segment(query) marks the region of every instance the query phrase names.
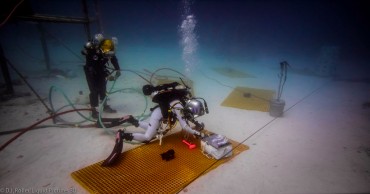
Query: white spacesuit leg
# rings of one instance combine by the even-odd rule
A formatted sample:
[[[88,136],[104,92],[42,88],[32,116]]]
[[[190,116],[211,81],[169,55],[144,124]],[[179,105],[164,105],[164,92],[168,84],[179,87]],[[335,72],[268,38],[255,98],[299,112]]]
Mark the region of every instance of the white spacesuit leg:
[[[156,107],[158,108],[154,109],[150,117],[149,123],[142,122],[140,121],[138,125],[146,130],[145,133],[133,133],[133,139],[141,142],[148,141],[152,140],[154,136],[155,136],[160,125],[160,122],[163,116],[159,107]]]
[[[147,121],[139,121],[139,127],[146,130],[148,128],[149,124]]]

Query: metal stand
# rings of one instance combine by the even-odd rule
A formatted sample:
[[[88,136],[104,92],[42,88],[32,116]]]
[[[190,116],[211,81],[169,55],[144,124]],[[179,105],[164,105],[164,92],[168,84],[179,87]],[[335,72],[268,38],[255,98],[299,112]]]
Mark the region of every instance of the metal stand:
[[[289,64],[285,61],[281,62],[280,65],[281,71],[279,75],[278,73],[279,81],[279,86],[278,90],[277,99],[272,99],[270,102],[270,112],[269,110],[270,116],[277,117],[281,117],[283,114],[285,105],[285,101],[280,99],[282,98],[281,97],[283,90],[287,77],[287,69],[289,66]]]

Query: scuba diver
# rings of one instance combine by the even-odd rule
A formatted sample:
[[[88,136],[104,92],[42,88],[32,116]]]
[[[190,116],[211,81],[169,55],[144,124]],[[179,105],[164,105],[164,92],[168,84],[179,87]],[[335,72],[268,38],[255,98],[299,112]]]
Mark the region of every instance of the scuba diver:
[[[101,166],[111,166],[122,152],[123,144],[123,140],[127,141],[131,141],[133,140],[144,143],[148,143],[154,139],[160,129],[161,122],[171,126],[170,129],[178,120],[182,129],[198,138],[204,137],[204,133],[201,132],[204,128],[204,124],[198,122],[195,118],[203,115],[208,112],[208,108],[206,102],[203,98],[192,98],[188,87],[175,82],[156,86],[148,85],[144,85],[142,89],[145,96],[151,96],[153,102],[159,104],[150,110],[152,111],[149,121],[149,123],[135,119],[132,115],[128,115],[122,118],[115,124],[129,123],[137,127],[145,129],[145,133],[128,133],[123,130],[118,130],[116,137],[116,144],[111,154],[104,162]],[[194,124],[194,128],[190,127],[190,123]],[[204,104],[199,99],[203,100]]]
[[[91,109],[92,109],[92,114],[91,114],[93,118],[98,118],[99,113],[97,109],[99,102],[99,98],[102,102],[106,96],[106,90],[107,80],[112,81],[116,79],[121,75],[120,68],[118,61],[115,55],[115,40],[117,43],[117,39],[113,37],[110,39],[104,38],[102,34],[96,34],[95,39],[86,43],[83,50],[81,52],[86,58],[86,63],[84,67],[86,78],[90,92],[89,96]],[[116,110],[113,109],[105,102],[103,106],[103,111],[110,113],[116,113]],[[115,76],[112,76],[113,71],[109,72],[107,68],[110,60],[115,70]]]

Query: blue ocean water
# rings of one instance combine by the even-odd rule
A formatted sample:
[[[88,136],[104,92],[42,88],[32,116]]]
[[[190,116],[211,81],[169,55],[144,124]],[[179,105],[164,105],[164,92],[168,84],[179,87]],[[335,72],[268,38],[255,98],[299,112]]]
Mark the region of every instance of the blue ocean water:
[[[194,33],[198,43],[197,55],[209,54],[237,61],[258,61],[267,56],[272,58],[277,63],[282,59],[290,60],[297,65],[311,65],[315,63],[323,47],[339,47],[342,63],[347,62],[365,63],[369,47],[368,28],[365,20],[368,12],[361,2],[333,1],[261,1],[183,0],[170,0],[152,1],[148,0],[128,1],[109,0],[99,2],[103,31],[108,36],[115,36],[119,39],[122,58],[129,57],[124,51],[133,47],[153,48],[173,50],[181,50],[181,24],[188,15],[192,15],[196,21]],[[38,32],[34,23],[18,21],[14,22],[10,21],[2,27],[2,43],[7,55],[13,55],[22,51],[10,50],[18,44],[26,51],[31,52],[35,50],[40,50]],[[83,26],[76,24],[59,24],[43,23],[46,30],[50,32],[48,42],[52,59],[57,58],[52,52],[62,46],[58,39],[68,46],[73,52],[79,53],[79,48],[87,39]],[[28,1],[34,12],[41,14],[83,17],[81,2],[56,0],[48,2],[36,0]],[[91,18],[95,18],[95,8],[92,2],[88,2],[89,14]],[[97,22],[91,24],[91,34],[98,33]],[[70,56],[70,60],[74,60],[78,57]],[[295,58],[303,58],[295,63]],[[33,57],[42,58],[41,54]],[[6,17],[6,11],[1,15]],[[159,60],[164,57],[158,56]]]
[[[308,76],[336,77],[336,79],[367,80],[369,67],[369,28],[365,21],[370,12],[361,1],[268,1],[178,0],[165,0],[155,1],[149,0],[127,1],[111,0],[99,1],[99,7],[95,6],[93,1],[87,1],[88,13],[92,21],[88,36],[83,25],[79,24],[42,22],[39,26],[36,22],[17,19],[16,16],[28,13],[31,9],[34,13],[41,14],[72,17],[84,17],[81,1],[65,1],[59,0],[51,1],[32,0],[23,2],[17,12],[11,13],[12,9],[17,6],[15,1],[2,11],[2,21],[0,41],[5,55],[20,70],[30,77],[45,73],[46,65],[43,49],[40,42],[40,26],[44,29],[51,68],[65,71],[67,76],[81,76],[84,59],[80,52],[89,36],[102,32],[106,37],[118,37],[118,44],[116,54],[123,69],[152,72],[163,67],[172,68],[195,80],[203,78],[206,71],[212,76],[224,77],[214,72],[212,68],[229,68],[255,74],[261,73],[260,78],[266,76],[263,72],[267,69],[278,73],[280,61],[288,61],[292,68],[292,73]],[[12,13],[13,17],[6,19]],[[16,77],[13,71],[11,77]]]
[[[270,123],[272,119],[268,113],[222,106],[221,104],[236,87],[246,87],[277,91],[279,83],[280,63],[286,60],[289,64],[288,75],[282,97],[286,101],[285,110],[293,110],[286,113],[285,121],[268,127],[273,133],[257,133],[261,137],[274,137],[272,141],[259,141],[274,149],[265,150],[247,159],[259,156],[291,156],[279,163],[262,163],[262,168],[256,165],[249,182],[255,185],[251,190],[263,191],[268,170],[274,171],[286,165],[289,172],[296,169],[297,175],[282,179],[276,173],[276,183],[272,182],[273,192],[283,188],[279,181],[289,181],[284,185],[296,192],[299,186],[291,188],[292,182],[307,172],[312,179],[304,179],[305,189],[320,189],[328,180],[329,190],[340,188],[344,190],[367,188],[368,170],[361,167],[366,165],[365,155],[358,160],[352,158],[368,148],[365,140],[357,139],[367,135],[368,123],[366,119],[369,103],[370,62],[369,17],[370,11],[365,1],[329,0],[108,0],[87,0],[88,14],[92,22],[88,33],[83,25],[74,23],[36,22],[17,18],[34,13],[45,15],[84,18],[81,0],[1,0],[0,5],[0,43],[8,66],[14,66],[24,77],[49,107],[53,105],[56,112],[71,109],[71,104],[78,108],[89,108],[89,92],[83,69],[85,60],[81,52],[86,41],[97,33],[101,33],[106,37],[117,37],[116,53],[123,73],[116,82],[108,82],[109,96],[108,103],[119,113],[102,115],[108,117],[114,117],[131,114],[138,118],[149,115],[152,105],[149,98],[142,94],[141,89],[156,71],[158,78],[177,80],[184,76],[192,80],[192,87],[195,95],[206,99],[210,113],[199,118],[211,131],[243,143]],[[90,152],[106,151],[107,147],[101,146],[106,134],[91,124],[79,130],[74,129],[88,121],[76,113],[72,113],[58,117],[60,123],[74,124],[66,127],[73,130],[54,130],[58,125],[46,126],[51,131],[31,134],[13,144],[21,146],[3,153],[10,157],[1,157],[6,160],[0,182],[8,186],[46,188],[60,185],[56,183],[65,177],[59,174],[67,174],[83,165],[73,158],[98,161],[97,155],[80,152],[86,149]],[[0,102],[0,132],[23,128],[51,115],[34,95],[33,95]],[[15,92],[21,96],[25,92],[32,93],[13,69],[9,69]],[[313,170],[297,164],[295,169],[291,157],[296,157],[298,153],[306,155],[296,163],[306,164],[312,162]],[[281,154],[284,142],[294,141],[284,148],[302,147],[291,155]],[[329,170],[348,169],[352,174],[344,177],[343,182],[337,182],[335,176],[342,177],[343,171],[337,174]],[[47,166],[56,167],[51,174],[33,167],[36,162],[42,167]],[[343,154],[337,150],[344,148],[343,160],[333,157],[327,160],[323,155]],[[27,178],[36,170],[36,175],[45,175],[36,185],[32,184],[37,180]],[[5,89],[4,69],[0,75],[0,92]],[[351,166],[339,167],[333,164],[348,164],[347,158],[351,158]],[[322,87],[336,81],[342,82],[334,87]],[[47,59],[42,45],[43,37],[49,58]],[[322,172],[331,176],[318,179],[322,174],[316,172]],[[331,129],[331,125],[338,125],[339,131]],[[299,146],[298,141],[314,147]],[[255,175],[264,175],[260,183]],[[1,136],[2,144],[10,138]],[[357,188],[354,182],[366,183]],[[357,179],[352,178],[354,174],[363,174]],[[334,148],[325,143],[336,142]],[[62,166],[68,166],[68,169],[56,170]],[[350,144],[344,136],[356,143]],[[255,164],[260,164],[262,160],[254,160]],[[320,87],[322,94],[315,95]],[[247,185],[239,192],[246,192]],[[355,155],[347,155],[350,149]],[[85,116],[89,116],[90,112],[84,111]],[[113,134],[117,129],[108,129]],[[62,159],[55,157],[52,153],[59,155]],[[93,2],[100,2],[96,8]],[[361,131],[351,134],[347,131]],[[253,139],[250,145],[256,146]],[[320,165],[323,160],[329,162]],[[49,180],[55,176],[58,180]],[[51,152],[44,152],[47,147]],[[71,185],[68,178],[66,185]],[[302,130],[304,135],[298,134]]]

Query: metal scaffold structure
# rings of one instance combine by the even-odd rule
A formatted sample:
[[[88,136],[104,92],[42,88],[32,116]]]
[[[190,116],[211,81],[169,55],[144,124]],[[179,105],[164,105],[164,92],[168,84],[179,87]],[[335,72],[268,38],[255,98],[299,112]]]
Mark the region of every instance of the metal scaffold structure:
[[[90,17],[88,9],[88,0],[81,0],[82,9],[83,17],[75,17],[51,15],[41,14],[35,13],[32,8],[29,0],[20,0],[16,1],[12,0],[5,0],[0,2],[1,12],[0,18],[1,20],[0,29],[6,27],[7,23],[15,21],[31,22],[36,23],[38,31],[40,35],[40,39],[42,48],[44,61],[46,66],[46,70],[50,71],[51,66],[48,47],[46,37],[45,39],[46,32],[42,23],[74,24],[83,24],[87,39],[91,39],[91,24],[95,22],[99,31],[103,32],[102,24],[100,16],[100,9],[98,0],[91,0],[95,8],[95,17]],[[11,66],[4,52],[2,46],[0,42],[0,63],[1,69],[5,84],[5,91],[1,91],[1,95],[14,96],[14,91],[8,66]],[[10,67],[13,69],[15,67]]]

